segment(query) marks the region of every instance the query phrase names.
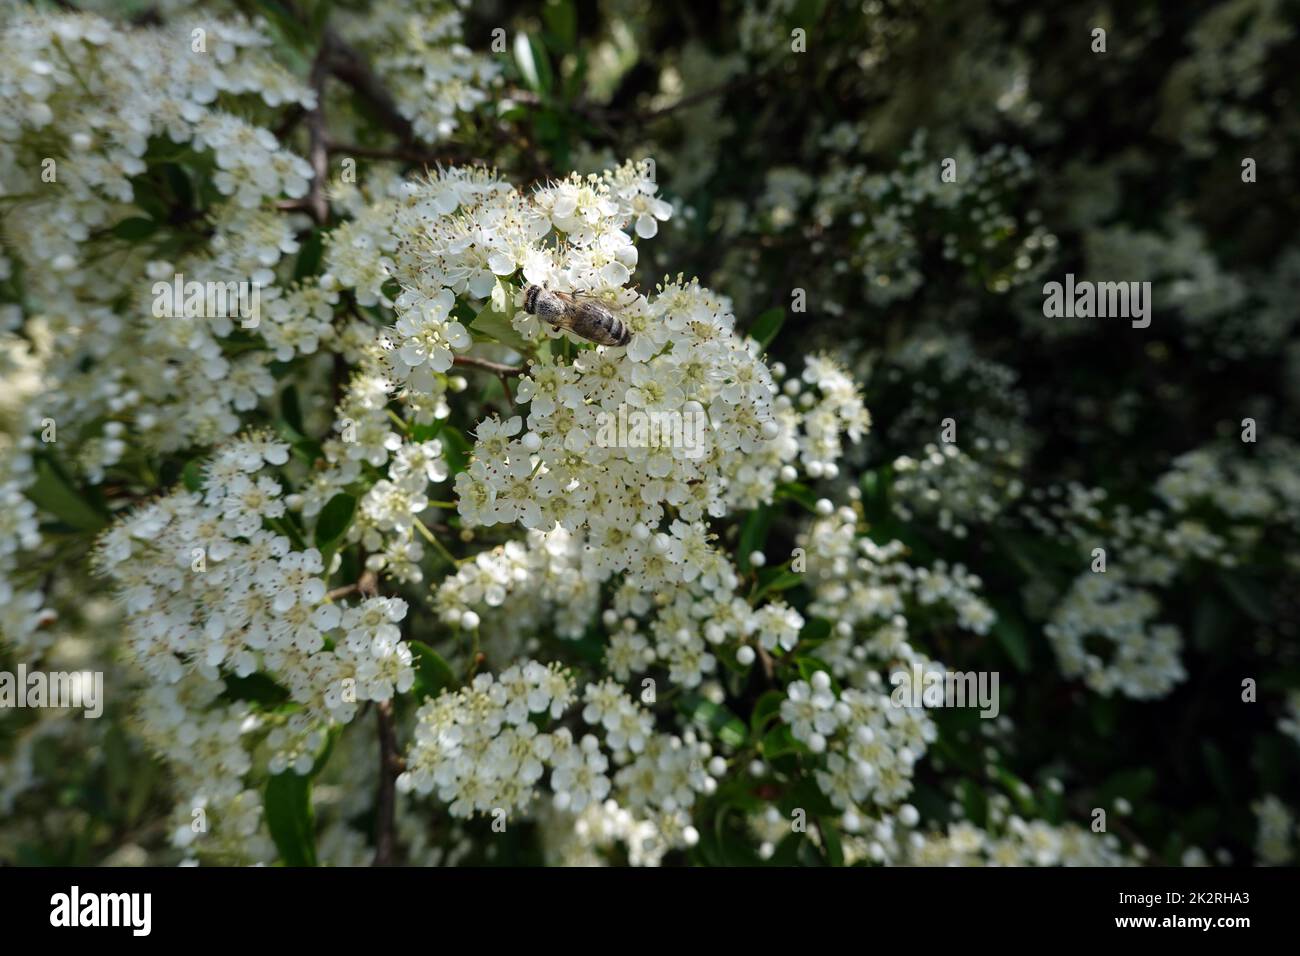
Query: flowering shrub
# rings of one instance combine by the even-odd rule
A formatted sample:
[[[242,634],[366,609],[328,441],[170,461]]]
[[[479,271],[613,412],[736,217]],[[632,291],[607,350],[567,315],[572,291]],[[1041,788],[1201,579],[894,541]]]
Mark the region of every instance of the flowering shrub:
[[[1300,471],[1295,382],[1296,201],[1293,30],[1274,0],[1235,0],[1098,17],[1081,3],[1023,16],[1001,5],[725,3],[693,14],[560,0],[511,16],[446,0],[4,3],[0,24],[0,861],[21,863],[1102,865],[1292,862],[1300,684],[1295,645]],[[1047,310],[1042,286],[1069,274],[1087,282],[1147,284],[1155,322]],[[1136,51],[1158,34],[1178,39],[1150,58]]]

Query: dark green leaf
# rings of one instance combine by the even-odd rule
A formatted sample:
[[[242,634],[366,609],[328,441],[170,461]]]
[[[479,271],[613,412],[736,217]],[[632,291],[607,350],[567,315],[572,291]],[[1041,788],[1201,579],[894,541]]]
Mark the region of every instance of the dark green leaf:
[[[769,594],[776,594],[797,586],[803,583],[804,575],[790,570],[788,566],[784,565],[778,567],[761,569],[758,578],[758,585],[752,599],[755,604],[763,597]]]
[[[798,482],[790,482],[779,485],[775,491],[775,499],[780,500],[789,500],[794,501],[810,512],[815,512],[818,496],[810,487]]]
[[[839,689],[838,683],[831,671],[830,666],[818,658],[810,656],[802,656],[796,659],[796,664],[801,677],[804,681],[811,681],[814,674],[820,671],[824,671],[830,679],[832,687],[838,695]]]
[[[745,724],[729,710],[699,695],[691,694],[682,698],[679,702],[679,708],[698,725],[709,729],[714,732],[723,744],[733,747],[743,746],[748,736]]]
[[[204,478],[202,464],[196,460],[191,460],[184,465],[181,475],[184,486],[190,491],[200,491],[203,487]]]
[[[139,217],[133,217],[122,220],[111,228],[110,233],[118,238],[130,241],[135,241],[143,239],[153,234],[158,229],[158,223],[151,219]]]
[[[415,672],[416,680],[414,690],[419,697],[435,697],[445,689],[453,689],[458,685],[454,673],[443,657],[423,642],[412,640],[408,644],[416,663]]]
[[[769,690],[759,697],[750,715],[750,724],[751,734],[756,738],[761,737],[766,725],[779,717],[780,706],[786,698],[786,694],[776,690]]]
[[[832,819],[827,817],[819,817],[817,821],[818,829],[822,837],[830,865],[838,867],[844,865],[844,858],[842,845],[839,833]]]
[[[500,343],[522,353],[529,349],[529,344],[514,328],[511,322],[512,311],[508,302],[505,306],[505,311],[497,308],[490,296],[486,303],[473,320],[469,329],[474,337],[479,340],[486,339]]]
[[[577,15],[572,0],[546,0],[543,10],[543,18],[550,33],[560,45],[561,49],[570,50],[575,46]]]
[[[831,624],[827,619],[814,617],[807,620],[798,638],[801,644],[810,645],[827,639],[831,633]]]
[[[357,502],[355,496],[345,493],[339,493],[329,500],[320,512],[316,526],[315,539],[317,548],[326,548],[338,541],[346,532],[354,516]]]
[[[84,531],[98,531],[107,524],[107,518],[100,513],[67,482],[46,459],[40,459],[36,466],[36,481],[26,492],[28,498],[40,508],[50,513],[71,527]]]
[[[990,629],[1019,671],[1028,672],[1030,665],[1030,656],[1029,641],[1025,628],[1018,615],[1005,606],[995,607],[996,620]]]
[[[780,307],[775,307],[760,314],[755,320],[749,333],[751,338],[755,339],[762,349],[766,349],[774,339],[780,330],[785,320],[785,310]]]
[[[1268,588],[1256,579],[1236,571],[1222,570],[1219,576],[1225,590],[1236,606],[1254,620],[1267,623],[1271,618],[1272,595]]]
[[[290,697],[290,692],[272,678],[261,672],[255,673],[242,677],[231,674],[223,674],[225,690],[222,696],[231,701],[246,701],[260,704],[269,709],[286,702]]]
[[[987,825],[987,798],[982,787],[970,779],[963,779],[958,785],[960,800],[967,820],[976,826],[983,827]]]
[[[321,229],[317,228],[312,230],[305,242],[301,246],[295,265],[293,276],[294,280],[300,280],[314,275],[318,272],[323,250],[323,238]]]
[[[472,446],[463,434],[456,427],[445,425],[438,431],[438,436],[442,443],[444,457],[447,461],[451,477],[467,469]]]
[[[296,385],[289,385],[281,392],[281,413],[287,423],[297,432],[301,434],[304,432],[299,397]]]
[[[772,517],[771,509],[767,506],[761,506],[748,514],[741,526],[738,544],[737,564],[741,573],[747,573],[751,568],[749,556],[756,551],[761,551],[766,538]]]
[[[791,753],[802,753],[807,752],[807,748],[794,738],[790,728],[784,724],[779,724],[769,730],[762,740],[761,749],[764,757],[769,760]]]
[[[270,776],[265,793],[265,810],[268,827],[283,862],[290,867],[316,866],[314,814],[311,805],[311,778],[290,772]]]

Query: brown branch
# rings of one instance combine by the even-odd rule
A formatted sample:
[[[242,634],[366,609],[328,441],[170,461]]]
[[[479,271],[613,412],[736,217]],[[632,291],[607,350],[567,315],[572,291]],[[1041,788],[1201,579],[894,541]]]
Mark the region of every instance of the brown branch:
[[[337,78],[348,85],[371,104],[376,118],[396,135],[403,144],[414,144],[416,139],[412,125],[400,112],[394,99],[383,84],[375,75],[363,55],[332,29],[327,28],[324,32],[322,50],[326,55],[328,69]]]
[[[372,866],[392,866],[395,861],[395,784],[400,765],[394,728],[391,701],[382,701],[377,704],[378,733],[380,748],[379,780],[376,807],[376,851]]]
[[[354,582],[328,591],[325,596],[326,600],[331,601],[335,601],[348,596],[359,591],[360,587],[358,582]]]
[[[746,74],[734,77],[726,82],[688,94],[665,106],[653,109],[614,109],[580,102],[572,104],[572,110],[597,126],[609,137],[616,133],[613,124],[642,124],[671,114],[675,112],[742,89],[756,89],[773,77],[775,68],[769,68],[756,74]]]
[[[329,154],[338,154],[356,158],[385,160],[421,164],[425,166],[444,166],[467,163],[486,166],[483,160],[461,155],[440,154],[416,145],[389,147],[370,147],[352,143],[344,143],[327,140],[326,147]]]
[[[324,108],[324,85],[327,68],[329,43],[325,41],[318,51],[311,69],[310,84],[316,95],[316,104],[306,117],[309,134],[308,160],[313,170],[313,179],[304,205],[318,225],[324,225],[329,217],[329,206],[325,191],[328,174],[328,157],[326,145],[326,128]]]
[[[691,106],[697,105],[715,97],[724,96],[729,93],[747,87],[758,88],[768,76],[760,74],[756,76],[743,75],[723,83],[687,95],[664,107],[637,112],[630,118],[635,122],[644,122],[661,117]]]
[[[523,367],[509,365],[467,355],[455,355],[453,364],[464,366],[478,368],[492,373],[502,377],[525,375],[527,370]]]
[[[357,581],[328,591],[326,595],[327,600],[334,601],[350,595],[356,593],[366,597],[372,597],[378,594],[378,577],[374,571],[367,569]]]

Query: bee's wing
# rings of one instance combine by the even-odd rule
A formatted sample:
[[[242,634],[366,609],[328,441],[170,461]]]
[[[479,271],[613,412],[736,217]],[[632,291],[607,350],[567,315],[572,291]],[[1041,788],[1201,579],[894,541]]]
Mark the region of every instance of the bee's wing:
[[[615,311],[602,301],[592,298],[585,298],[575,303],[574,310],[579,316],[579,321],[606,323],[613,317]]]
[[[574,316],[573,331],[579,335],[592,341],[606,345],[623,344],[620,340],[623,334],[624,326],[611,309],[603,303],[593,299],[587,299],[579,302],[573,310]]]

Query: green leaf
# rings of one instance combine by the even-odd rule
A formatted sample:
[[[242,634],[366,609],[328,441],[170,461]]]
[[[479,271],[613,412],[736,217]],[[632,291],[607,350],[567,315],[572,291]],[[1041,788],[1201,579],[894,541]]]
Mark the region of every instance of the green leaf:
[[[815,513],[818,495],[808,486],[798,482],[789,482],[777,486],[774,495],[777,500],[789,500],[794,501],[810,512]]]
[[[1004,768],[998,767],[994,775],[995,779],[1001,784],[1023,813],[1032,814],[1035,808],[1032,790],[1017,776]]]
[[[832,819],[827,817],[819,817],[816,822],[825,846],[828,861],[831,866],[839,867],[844,865],[844,857],[841,839],[838,831]]]
[[[1233,611],[1214,591],[1208,589],[1201,592],[1194,612],[1192,626],[1192,643],[1201,652],[1210,652],[1217,647],[1224,646],[1231,636],[1233,626],[1238,618]]]
[[[551,88],[552,76],[550,65],[543,45],[540,40],[522,32],[517,32],[514,41],[514,56],[522,77],[529,88],[542,95],[547,94]]]
[[[301,280],[307,277],[315,275],[318,271],[323,251],[323,234],[321,229],[315,227],[301,247],[295,265],[293,276],[294,280]]]
[[[1202,752],[1206,768],[1211,779],[1219,793],[1226,803],[1233,801],[1232,775],[1222,751],[1216,744],[1209,740],[1203,740],[1202,745]]]
[[[511,324],[511,313],[504,310],[510,309],[510,301],[508,293],[502,296],[492,295],[470,324],[470,331],[477,340],[490,339],[522,353],[529,350],[529,344]],[[500,298],[504,300],[504,306],[499,308],[495,301]]]
[[[987,815],[988,803],[987,798],[982,787],[969,779],[962,779],[958,785],[960,800],[967,820],[976,826],[983,827],[987,826]]]
[[[309,777],[313,779],[319,775],[326,765],[334,750],[339,735],[342,730],[341,726],[334,726],[328,732],[325,743],[313,764]]]
[[[355,496],[345,493],[339,493],[329,500],[322,509],[318,518],[315,535],[316,546],[323,549],[329,547],[342,538],[351,523],[355,513],[357,501]]]
[[[1274,734],[1256,737],[1251,763],[1259,777],[1260,791],[1264,793],[1276,793],[1284,787],[1283,781],[1293,772],[1294,762],[1294,742]]]
[[[309,45],[312,38],[307,34],[307,26],[302,22],[279,0],[253,0],[254,6],[267,20],[272,27],[290,44],[300,50]]]
[[[300,435],[304,432],[302,420],[302,416],[298,392],[295,385],[289,385],[281,392],[281,413],[286,422]]]
[[[136,241],[146,238],[154,233],[158,228],[158,223],[151,219],[140,217],[132,217],[120,221],[110,229],[111,236],[130,241]]]
[[[454,673],[443,657],[422,641],[411,640],[406,643],[415,659],[415,684],[414,689],[418,697],[436,697],[443,689],[453,689],[458,685]]]
[[[184,465],[181,474],[182,481],[187,490],[196,492],[202,490],[204,481],[202,465],[198,460],[191,460]]]
[[[796,659],[796,664],[801,678],[806,681],[811,681],[813,675],[819,671],[824,671],[830,679],[832,689],[838,694],[840,689],[829,665],[816,657],[808,656],[802,656]]]
[[[749,333],[750,337],[756,340],[762,349],[766,349],[774,339],[780,330],[785,320],[785,310],[780,307],[775,307],[760,314],[755,320]]]
[[[175,200],[177,208],[181,210],[190,210],[194,208],[195,200],[192,184],[184,168],[176,163],[166,163],[159,167]]]
[[[1266,622],[1271,619],[1272,593],[1257,579],[1235,571],[1224,570],[1218,575],[1226,593],[1240,609],[1255,621]]]
[[[740,571],[746,574],[751,568],[749,557],[752,553],[762,550],[772,518],[772,510],[767,506],[761,506],[748,514],[741,526],[739,537],[737,563]]]
[[[28,498],[40,508],[52,514],[68,525],[82,531],[98,531],[106,525],[108,520],[78,493],[55,469],[46,459],[40,459],[36,466],[36,481],[26,492]]]
[[[830,636],[832,628],[830,621],[823,618],[815,617],[806,620],[805,624],[799,635],[799,641],[806,646],[824,641]]]
[[[559,43],[562,49],[569,50],[575,46],[577,15],[572,0],[546,0],[543,10],[543,18],[549,32]]]
[[[762,740],[761,749],[764,757],[769,760],[793,753],[807,753],[807,748],[793,737],[791,729],[786,724],[779,724],[769,730]]]
[[[836,816],[839,812],[810,776],[800,776],[782,795],[778,803],[785,817],[789,819],[793,810],[804,809],[811,823],[819,816]]]
[[[275,421],[275,430],[279,437],[290,445],[295,455],[306,464],[311,465],[324,455],[319,443],[308,438],[291,425],[287,420],[282,417]]]
[[[317,865],[315,843],[314,815],[311,805],[311,778],[290,772],[270,776],[267,784],[264,803],[267,822],[273,840],[285,865],[297,867],[313,867]]]
[[[803,583],[804,575],[790,570],[788,565],[783,565],[778,567],[762,569],[759,574],[757,590],[753,594],[752,600],[755,604],[763,597],[769,594],[779,593],[797,586]]]
[[[1148,768],[1141,768],[1136,770],[1124,771],[1112,775],[1097,791],[1096,797],[1098,806],[1111,806],[1117,797],[1123,797],[1136,805],[1153,790],[1157,781],[1155,770]]]
[[[755,704],[750,716],[750,730],[752,735],[757,738],[761,736],[766,724],[779,717],[780,706],[786,698],[786,694],[776,690],[768,690],[761,695]]]
[[[889,503],[889,493],[892,480],[892,468],[885,466],[866,473],[861,480],[862,498],[864,516],[869,523],[876,523],[887,521],[892,515]]]
[[[990,630],[1021,673],[1030,669],[1030,657],[1029,640],[1025,629],[1018,616],[1005,607],[995,607],[996,619]]]
[[[225,690],[222,696],[230,701],[244,701],[258,703],[269,709],[277,706],[289,700],[290,692],[269,676],[259,671],[243,677],[232,674],[222,674]]]
[[[748,737],[747,727],[736,715],[726,708],[698,695],[692,694],[679,700],[679,709],[698,725],[713,731],[723,744],[736,748],[743,746]]]
[[[438,431],[438,436],[442,443],[444,457],[448,464],[451,478],[467,469],[472,446],[460,430],[450,425],[445,425]]]
[[[1112,698],[1089,695],[1086,699],[1090,718],[1094,728],[1100,736],[1107,737],[1114,733],[1119,720],[1118,703]]]

